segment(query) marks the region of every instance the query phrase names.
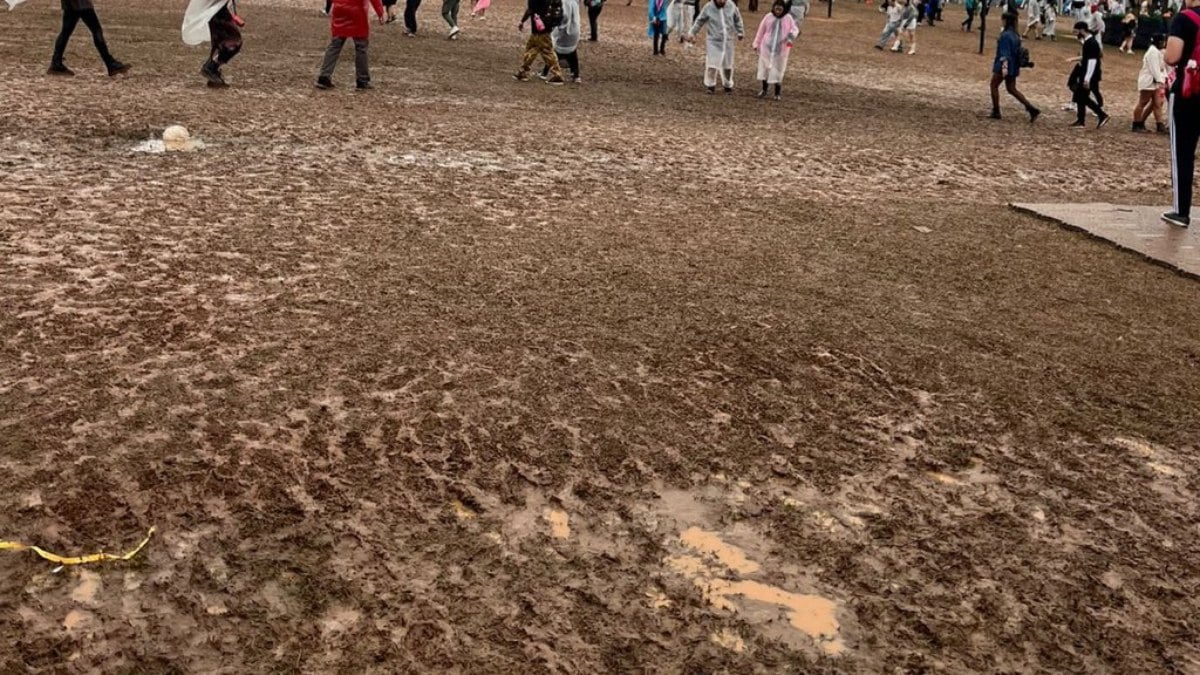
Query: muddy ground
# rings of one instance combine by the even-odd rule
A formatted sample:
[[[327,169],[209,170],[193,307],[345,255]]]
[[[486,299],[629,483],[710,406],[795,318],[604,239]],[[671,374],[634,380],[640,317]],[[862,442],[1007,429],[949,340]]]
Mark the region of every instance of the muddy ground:
[[[58,3],[34,0],[0,20],[0,535],[70,554],[132,547],[152,524],[159,532],[136,560],[58,572],[30,554],[0,553],[0,672],[173,672],[1200,673],[1200,286],[1130,254],[1006,209],[1007,201],[1168,202],[1167,142],[1126,131],[1139,58],[1107,53],[1105,89],[1117,121],[1103,131],[1070,132],[1063,84],[1074,45],[1036,43],[1022,86],[1047,112],[1033,128],[1010,106],[1003,122],[984,120],[989,61],[954,24],[921,30],[918,56],[875,53],[879,16],[863,5],[838,6],[834,21],[809,21],[779,103],[753,99],[748,76],[731,97],[702,93],[700,50],[652,58],[641,6],[607,5],[599,43],[581,46],[584,85],[558,88],[510,80],[521,48],[514,5],[505,0],[454,43],[443,39],[433,2],[422,9],[423,38],[403,39],[398,24],[376,29],[371,49],[377,91],[354,93],[347,56],[331,93],[310,89],[328,30],[314,5],[245,2],[246,50],[227,70],[233,89],[206,91],[196,73],[204,55],[179,42],[180,3],[134,0],[99,3],[113,51],[136,67],[127,79],[104,79],[84,31],[70,48],[73,81],[45,78]],[[208,145],[193,154],[137,154],[135,145],[180,122]],[[738,72],[752,77],[753,57],[743,43]]]

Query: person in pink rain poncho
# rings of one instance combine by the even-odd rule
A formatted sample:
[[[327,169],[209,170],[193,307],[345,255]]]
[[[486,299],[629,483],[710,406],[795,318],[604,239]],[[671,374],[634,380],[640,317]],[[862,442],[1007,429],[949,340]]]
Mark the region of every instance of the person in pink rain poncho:
[[[762,19],[752,46],[758,55],[758,68],[757,75],[762,87],[758,96],[764,99],[768,94],[768,84],[774,84],[774,100],[781,100],[782,80],[786,71],[789,55],[799,30],[794,18],[787,10],[784,0],[775,0],[771,12]]]

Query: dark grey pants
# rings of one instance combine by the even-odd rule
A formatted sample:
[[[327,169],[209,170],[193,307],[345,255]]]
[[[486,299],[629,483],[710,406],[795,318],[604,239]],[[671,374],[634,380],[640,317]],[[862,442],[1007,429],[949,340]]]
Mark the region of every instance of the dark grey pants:
[[[356,82],[361,83],[368,83],[370,80],[368,54],[368,39],[362,39],[354,38],[355,52],[355,64]],[[320,74],[321,78],[331,78],[347,38],[333,38],[326,51]]]
[[[442,16],[449,27],[453,29],[458,27],[458,17],[460,0],[443,0],[442,9]]]

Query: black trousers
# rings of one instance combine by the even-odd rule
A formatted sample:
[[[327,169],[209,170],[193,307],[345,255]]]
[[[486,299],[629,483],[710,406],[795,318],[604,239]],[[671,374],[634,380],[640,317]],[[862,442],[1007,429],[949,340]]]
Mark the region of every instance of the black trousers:
[[[1200,138],[1200,101],[1183,99],[1179,94],[1171,93],[1168,98],[1168,113],[1171,143],[1172,177],[1174,200],[1174,211],[1181,215],[1190,217],[1197,143]]]
[[[561,65],[566,65],[572,77],[580,77],[578,51],[576,50],[569,53],[556,52],[556,55]],[[542,71],[542,75],[545,76],[549,74],[549,66],[545,65]]]
[[[590,29],[590,41],[598,41],[598,19],[604,6],[600,5],[601,6],[588,6],[588,17]]]
[[[962,27],[969,31],[972,30],[973,24],[975,17],[976,12],[974,8],[968,10],[968,15],[966,19],[961,23]]]
[[[78,10],[72,8],[71,3],[66,0],[62,1],[63,16],[61,30],[56,40],[52,60],[52,65],[59,66],[63,65],[64,54],[70,38],[79,22],[82,21],[91,33],[95,47],[107,67],[116,62],[109,52],[100,22],[96,13],[93,9]]]
[[[1077,107],[1077,122],[1083,123],[1086,119],[1086,110],[1090,109],[1099,117],[1105,117],[1106,113],[1103,110],[1103,97],[1100,91],[1098,82],[1094,82],[1088,87],[1080,86],[1075,90],[1074,101]]]
[[[417,23],[416,16],[422,0],[406,0],[404,14],[404,23],[407,31],[413,33],[417,33]]]
[[[328,16],[331,12],[333,0],[325,0],[325,6],[324,13]]]

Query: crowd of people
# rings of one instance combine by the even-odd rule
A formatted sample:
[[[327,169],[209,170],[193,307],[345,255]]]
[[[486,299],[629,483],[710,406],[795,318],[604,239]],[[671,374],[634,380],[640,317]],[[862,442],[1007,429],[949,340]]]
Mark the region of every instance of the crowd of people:
[[[1000,86],[1023,107],[1032,124],[1042,113],[1017,87],[1021,70],[1033,65],[1017,28],[1022,8],[1026,14],[1024,37],[1057,39],[1056,22],[1060,13],[1075,16],[1073,31],[1082,48],[1067,81],[1076,115],[1073,127],[1085,129],[1089,110],[1101,129],[1111,120],[1102,95],[1104,16],[1117,16],[1122,31],[1119,52],[1131,54],[1138,17],[1152,12],[1170,19],[1169,33],[1152,36],[1137,80],[1138,98],[1130,129],[1147,133],[1147,120],[1153,115],[1157,133],[1170,133],[1175,204],[1164,220],[1185,227],[1189,225],[1195,149],[1200,137],[1200,59],[1196,38],[1200,32],[1200,0],[1146,0],[1133,12],[1128,12],[1123,0],[1105,0],[1094,6],[1080,0],[1023,0],[1000,0],[1003,28],[998,38],[990,83],[992,119],[1001,119]],[[703,82],[707,93],[734,92],[735,45],[745,37],[743,18],[735,0],[708,0],[702,8],[696,0],[648,0],[647,34],[651,37],[654,55],[664,55],[672,35],[689,48],[702,30],[706,33]],[[541,78],[551,85],[582,82],[578,45],[582,34],[580,0],[529,0],[517,28],[531,30],[515,80],[530,81],[535,61],[542,59]],[[325,0],[324,14],[330,16],[331,38],[314,85],[321,90],[334,87],[333,74],[346,41],[355,42],[355,83],[357,89],[372,89],[369,66],[370,10],[379,23],[396,22],[395,0]],[[222,69],[241,51],[243,21],[237,12],[237,0],[189,0],[181,33],[187,44],[212,44],[200,73],[210,88],[228,87]],[[751,46],[757,55],[758,96],[780,98],[791,49],[799,37],[810,7],[809,0],[774,0],[769,12],[762,17]],[[875,48],[916,54],[916,30],[923,21],[932,26],[941,21],[944,8],[940,0],[883,0],[880,7],[887,20]],[[66,46],[79,22],[85,23],[109,76],[119,76],[131,68],[111,55],[92,0],[60,0],[64,16],[47,73],[58,77],[75,75],[64,61]],[[443,0],[442,13],[451,40],[459,37],[458,14],[460,0]],[[970,33],[977,12],[984,16],[995,0],[964,0],[967,16],[960,28]],[[596,41],[604,0],[582,0],[588,14],[591,41]],[[416,12],[421,0],[405,0],[405,35],[417,34]],[[485,18],[491,0],[474,0],[471,16]],[[12,9],[27,0],[6,0]]]

